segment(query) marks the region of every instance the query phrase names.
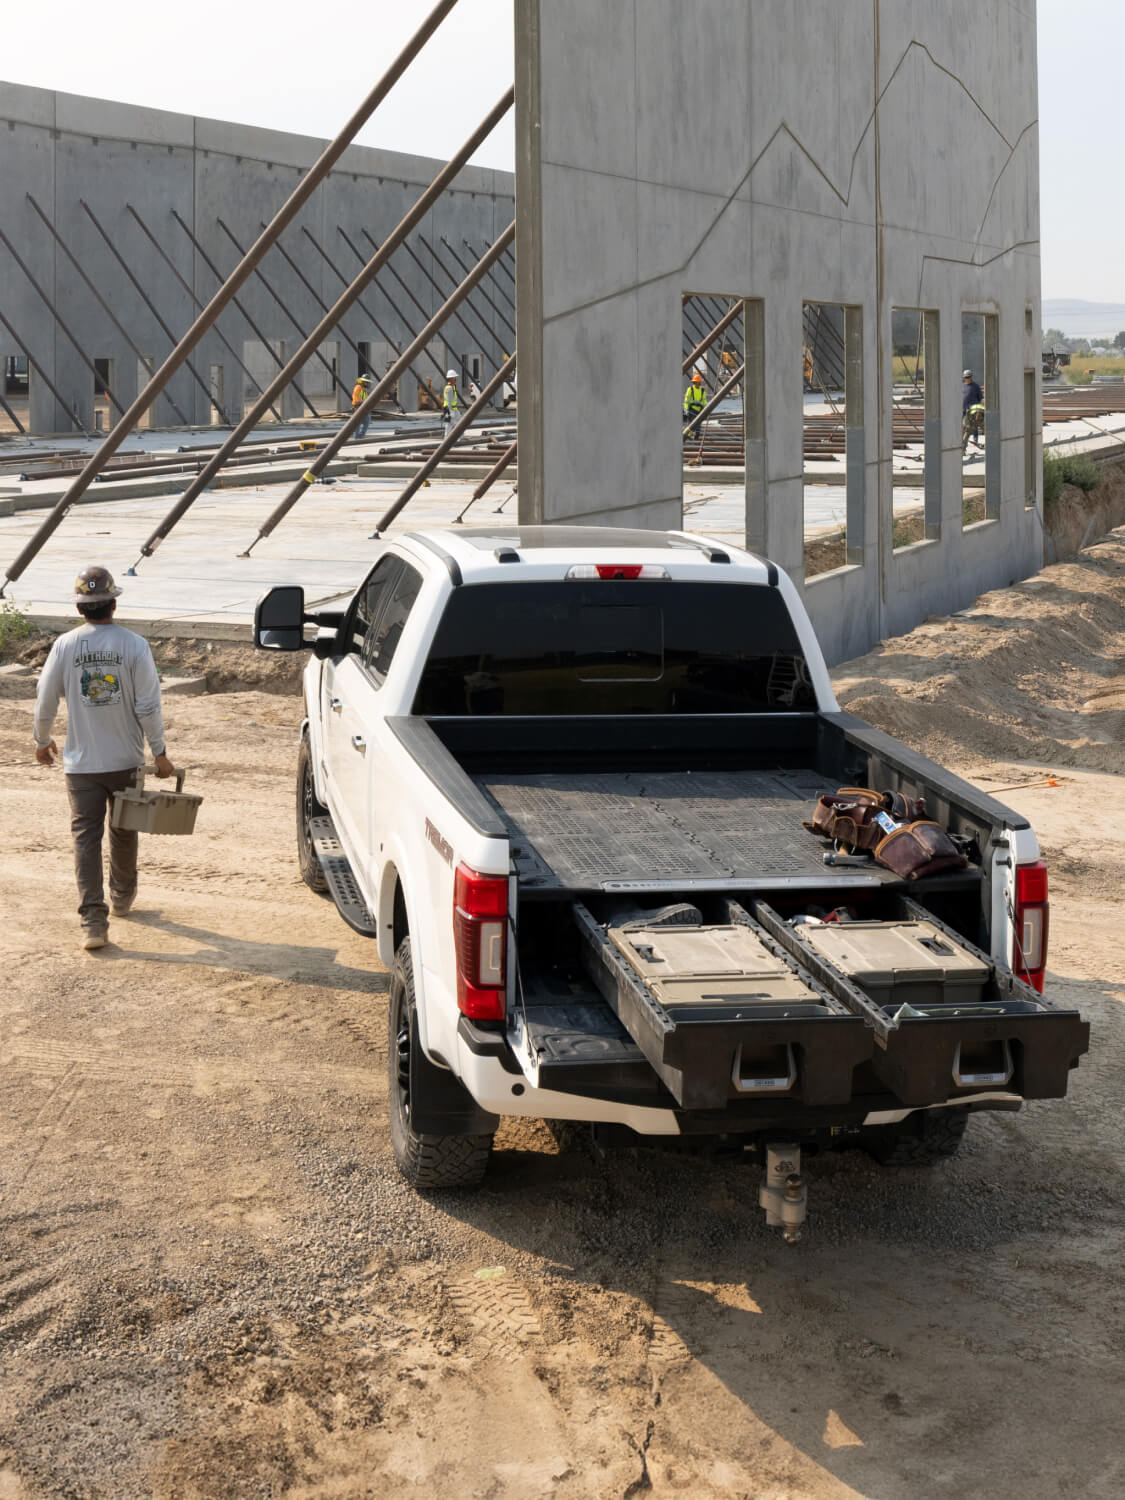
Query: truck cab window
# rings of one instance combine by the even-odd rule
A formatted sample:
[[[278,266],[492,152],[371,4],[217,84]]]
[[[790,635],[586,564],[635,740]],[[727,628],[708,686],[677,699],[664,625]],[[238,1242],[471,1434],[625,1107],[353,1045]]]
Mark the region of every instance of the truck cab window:
[[[392,590],[384,591],[384,602],[369,631],[363,650],[363,663],[380,684],[389,670],[408,617],[422,587],[422,579],[419,573],[409,565],[403,564]]]
[[[377,563],[357,595],[346,636],[349,651],[362,653],[366,641],[378,619],[386,599],[393,589],[405,565],[399,557],[388,554]]]

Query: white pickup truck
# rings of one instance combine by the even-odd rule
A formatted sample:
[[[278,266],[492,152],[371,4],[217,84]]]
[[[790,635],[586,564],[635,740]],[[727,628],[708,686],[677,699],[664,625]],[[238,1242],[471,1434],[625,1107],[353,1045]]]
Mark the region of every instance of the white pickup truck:
[[[259,602],[254,630],[261,648],[312,651],[304,676],[306,711],[297,763],[297,855],[305,882],[331,894],[345,922],[373,939],[390,976],[389,1011],[391,1139],[401,1171],[419,1188],[474,1185],[483,1175],[500,1115],[590,1122],[604,1145],[688,1135],[763,1154],[784,1179],[762,1188],[769,1219],[795,1238],[805,1209],[799,1149],[861,1145],[886,1162],[926,1162],[955,1152],[970,1112],[1061,1095],[1089,1040],[1086,1022],[1042,996],[1047,937],[1047,876],[1032,829],[1016,813],[840,708],[798,591],[771,562],[691,534],[558,527],[431,530],[388,540],[344,609],[308,613],[301,588],[276,587]],[[845,784],[919,797],[968,858],[966,867],[910,881],[868,859],[842,860],[801,826],[819,796]]]

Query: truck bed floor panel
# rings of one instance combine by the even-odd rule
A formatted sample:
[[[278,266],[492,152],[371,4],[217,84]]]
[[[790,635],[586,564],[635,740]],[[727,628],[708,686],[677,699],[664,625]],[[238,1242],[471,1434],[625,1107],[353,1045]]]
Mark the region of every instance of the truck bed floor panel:
[[[474,777],[507,826],[522,888],[534,890],[594,890],[656,882],[717,881],[761,890],[783,882],[818,888],[828,884],[897,884],[899,878],[878,866],[829,871],[822,862],[824,845],[800,826],[825,788],[823,778],[808,770],[684,772],[607,772]]]

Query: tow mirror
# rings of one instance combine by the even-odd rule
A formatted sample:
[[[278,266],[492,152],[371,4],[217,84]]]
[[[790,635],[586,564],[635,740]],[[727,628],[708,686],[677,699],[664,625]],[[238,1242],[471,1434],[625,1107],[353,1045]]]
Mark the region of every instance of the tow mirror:
[[[304,628],[305,617],[303,588],[296,586],[279,586],[272,589],[260,599],[255,609],[254,632],[255,645],[259,648],[281,651],[295,651],[305,649]]]

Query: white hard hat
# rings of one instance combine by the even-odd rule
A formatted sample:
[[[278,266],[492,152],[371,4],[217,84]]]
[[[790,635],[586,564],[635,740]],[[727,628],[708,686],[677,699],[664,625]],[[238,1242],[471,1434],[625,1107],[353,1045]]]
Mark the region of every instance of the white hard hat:
[[[457,380],[457,373],[454,369],[447,370],[447,379],[452,380]]]
[[[963,379],[972,379],[972,371],[967,369],[963,371]]]

